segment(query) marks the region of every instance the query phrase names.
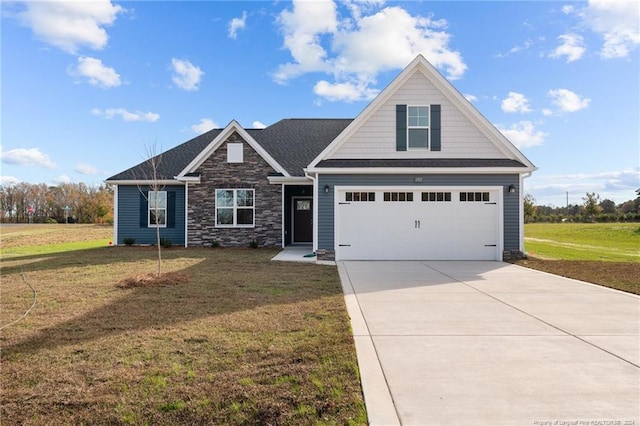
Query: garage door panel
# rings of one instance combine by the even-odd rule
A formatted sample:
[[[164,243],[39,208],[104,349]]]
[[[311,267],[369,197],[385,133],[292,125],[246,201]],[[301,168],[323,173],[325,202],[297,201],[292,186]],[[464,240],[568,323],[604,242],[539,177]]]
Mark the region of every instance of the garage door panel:
[[[429,192],[425,197],[422,190],[413,190],[413,201],[391,201],[388,192],[377,190],[373,201],[345,202],[346,190],[338,194],[340,200],[336,208],[336,238],[339,259],[349,260],[493,260],[497,258],[499,228],[498,217],[497,192],[490,192],[490,200],[482,201],[489,195],[485,192],[477,202],[472,194],[473,201],[460,201],[459,191],[445,191],[450,193],[447,201],[429,201]]]

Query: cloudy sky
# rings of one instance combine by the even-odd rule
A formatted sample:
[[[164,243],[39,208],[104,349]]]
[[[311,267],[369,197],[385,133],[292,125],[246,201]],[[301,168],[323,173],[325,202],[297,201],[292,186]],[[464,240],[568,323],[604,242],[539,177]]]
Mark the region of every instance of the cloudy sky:
[[[619,203],[635,197],[634,190],[640,186],[640,7],[636,2],[597,0],[587,2],[523,1],[422,1],[396,2],[376,0],[180,2],[148,1],[123,2],[107,1],[1,1],[1,182],[45,183],[80,182],[99,185],[104,179],[145,159],[151,146],[163,151],[235,118],[246,128],[267,126],[283,118],[302,117],[338,118],[355,116],[420,52],[540,169],[526,181],[526,189],[540,204],[565,205],[567,191],[570,203],[581,203],[585,192],[596,192]]]

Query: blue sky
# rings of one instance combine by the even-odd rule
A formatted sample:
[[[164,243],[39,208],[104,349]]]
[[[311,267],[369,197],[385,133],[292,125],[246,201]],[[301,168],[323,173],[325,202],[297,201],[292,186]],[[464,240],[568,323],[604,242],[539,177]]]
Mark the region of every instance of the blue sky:
[[[421,53],[540,169],[525,181],[526,190],[541,204],[564,206],[568,190],[570,203],[581,203],[585,192],[595,192],[618,203],[635,198],[634,190],[640,186],[640,6],[635,2],[600,0],[587,2],[523,1],[323,1],[303,2],[265,1],[117,2],[1,1],[1,182],[47,183],[76,182],[95,184],[145,159],[150,146],[163,151],[236,118],[245,128],[267,126],[283,118],[302,117],[339,118],[356,116],[417,54]]]

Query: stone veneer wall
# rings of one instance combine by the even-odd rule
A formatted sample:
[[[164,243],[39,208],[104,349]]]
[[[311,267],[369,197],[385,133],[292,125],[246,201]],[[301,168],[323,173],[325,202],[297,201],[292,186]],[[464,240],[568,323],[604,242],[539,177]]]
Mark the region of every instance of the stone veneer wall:
[[[267,176],[275,172],[261,156],[235,132],[196,170],[201,174],[201,184],[190,184],[188,195],[188,246],[210,246],[215,240],[222,246],[247,247],[252,240],[256,240],[260,246],[281,246],[282,228],[281,186],[269,184]],[[254,218],[255,228],[215,228],[215,189],[255,189],[255,205]],[[227,145],[229,143],[243,143],[243,163],[227,163]]]

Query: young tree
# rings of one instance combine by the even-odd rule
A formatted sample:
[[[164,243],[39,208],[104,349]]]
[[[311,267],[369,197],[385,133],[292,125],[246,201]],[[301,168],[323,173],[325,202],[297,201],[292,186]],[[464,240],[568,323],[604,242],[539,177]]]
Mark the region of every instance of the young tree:
[[[147,186],[148,190],[145,192],[139,184],[138,188],[140,192],[146,199],[149,206],[150,224],[154,225],[156,232],[156,240],[158,261],[157,264],[157,276],[160,277],[162,268],[162,248],[160,232],[160,225],[166,223],[166,205],[167,201],[162,182],[160,172],[160,167],[162,160],[162,154],[156,155],[156,144],[146,148],[146,157],[147,157],[144,180],[149,182]],[[164,194],[164,199],[161,194]]]
[[[524,221],[527,222],[532,221],[535,216],[536,212],[535,199],[531,194],[526,194],[523,201],[524,217]]]
[[[599,195],[595,193],[586,193],[586,197],[583,197],[584,204],[583,205],[586,219],[593,221],[596,215],[602,210],[599,205],[600,199]]]

